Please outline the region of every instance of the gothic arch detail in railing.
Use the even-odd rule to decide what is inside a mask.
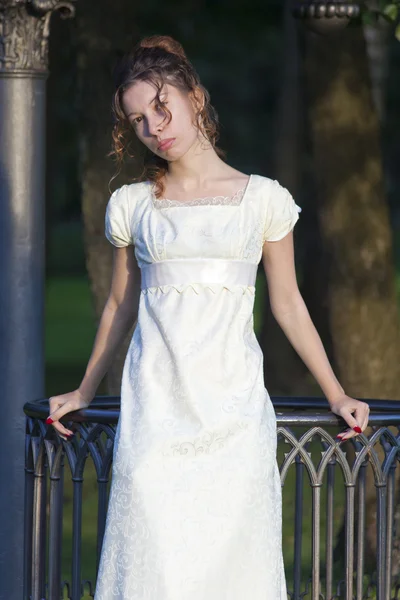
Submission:
[[[400,499],[398,483],[400,479],[400,401],[369,401],[371,410],[368,430],[346,443],[333,439],[344,422],[328,411],[326,401],[316,399],[272,399],[277,416],[278,462],[281,477],[285,528],[284,537],[294,540],[293,545],[284,542],[288,587],[288,597],[292,600],[334,600],[339,598],[389,600],[396,598],[400,566]],[[77,433],[72,441],[61,441],[54,428],[44,425],[49,410],[47,400],[26,404],[26,436],[25,541],[24,598],[34,600],[68,597],[72,600],[94,596],[95,580],[104,532],[108,497],[108,486],[111,480],[114,443],[119,413],[119,399],[102,397],[94,399],[92,408],[69,415],[66,421]],[[90,462],[93,467],[92,487],[96,481],[97,493],[94,499],[97,505],[95,554],[96,562],[93,574],[82,573],[83,545],[85,541],[82,536],[83,486]],[[63,523],[66,519],[65,484],[69,486],[72,503],[72,529],[70,574],[65,574],[62,567]],[[374,504],[376,546],[371,567],[371,548],[365,543],[365,535],[371,535],[371,526],[366,521],[372,497]],[[307,546],[311,541],[312,549],[310,560],[306,562]],[[338,529],[338,513],[341,513],[342,529]],[[46,566],[46,551],[50,560]]]

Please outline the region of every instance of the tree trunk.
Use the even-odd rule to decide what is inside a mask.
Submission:
[[[276,117],[276,123],[274,132],[274,170],[270,177],[276,179],[291,192],[298,202],[302,204],[299,198],[302,177],[303,157],[302,97],[299,78],[299,61],[297,31],[297,25],[291,14],[291,0],[286,0],[283,15],[283,33],[281,45],[280,69],[281,75],[279,96],[277,104]],[[260,339],[265,361],[265,378],[270,394],[290,394],[295,390],[297,395],[307,392],[307,384],[305,378],[308,374],[302,363],[271,313],[267,288],[262,289],[264,300],[263,321],[260,335]],[[290,372],[290,378],[286,375]]]
[[[396,294],[392,234],[384,188],[379,120],[373,102],[365,42],[362,28],[356,27],[328,37],[307,32],[305,38],[305,70],[310,131],[313,148],[313,160],[321,235],[329,258],[328,291],[330,326],[339,378],[347,394],[359,398],[399,398],[400,342],[399,315]],[[367,524],[375,521],[376,495],[371,469],[369,469],[367,497]],[[368,527],[366,534],[367,561],[375,556],[376,542],[374,532]],[[393,566],[398,568],[399,556],[393,558]]]
[[[319,217],[322,234],[330,259],[329,293],[330,319],[334,348],[342,383],[347,393],[360,396],[395,399],[399,394],[398,382],[400,375],[400,344],[399,317],[396,294],[392,235],[385,193],[382,169],[379,122],[372,101],[364,40],[362,29],[350,29],[337,36],[327,39],[308,32],[306,46],[306,68],[309,110]]]
[[[327,286],[325,260],[317,216],[312,177],[310,171],[310,152],[304,105],[304,80],[301,75],[301,50],[303,39],[303,29],[292,17],[290,0],[285,1],[282,43],[280,92],[277,106],[274,153],[274,169],[271,175],[289,190],[303,210],[301,217],[301,227],[295,231],[295,248],[297,272],[300,290],[329,357],[332,358],[332,346],[327,311]],[[270,312],[268,294],[264,291],[265,301],[261,339],[265,361],[265,378],[271,393],[284,394],[309,395],[320,394],[320,389],[291,346]],[[290,379],[286,376],[290,371]]]
[[[389,42],[393,33],[393,26],[380,16],[378,21],[374,26],[366,24],[363,25],[370,76],[373,101],[381,123],[385,122],[386,110],[386,96],[389,71]],[[379,0],[370,0],[368,6],[376,10],[379,9]]]
[[[110,289],[112,266],[112,249],[104,234],[104,219],[105,209],[109,196],[109,181],[115,170],[113,162],[107,155],[111,148],[111,132],[112,128],[111,105],[113,90],[113,69],[119,54],[125,50],[134,32],[133,3],[128,3],[124,0],[101,0],[101,2],[83,2],[77,5],[79,92],[81,123],[81,160],[82,210],[85,227],[85,244],[87,268],[91,284],[92,294],[96,315],[100,317]],[[113,365],[108,374],[108,392],[119,396],[122,369],[131,332],[117,354]],[[113,184],[113,190],[127,181],[118,178]]]

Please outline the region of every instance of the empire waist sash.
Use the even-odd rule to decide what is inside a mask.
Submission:
[[[175,285],[195,283],[211,284],[255,286],[256,277],[258,265],[241,260],[227,259],[168,259],[142,266],[141,269],[141,289],[166,285]]]

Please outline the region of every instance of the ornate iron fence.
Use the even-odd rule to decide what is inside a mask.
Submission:
[[[277,417],[278,459],[283,489],[284,558],[290,599],[333,600],[337,598],[356,599],[397,600],[400,593],[400,498],[399,491],[400,469],[400,401],[367,400],[371,410],[368,430],[347,442],[337,442],[334,436],[346,423],[329,411],[326,400],[315,398],[272,398]],[[54,429],[44,423],[48,413],[48,399],[26,403],[25,496],[24,600],[55,600],[61,598],[77,599],[94,597],[94,581],[97,571],[104,532],[116,426],[119,415],[119,397],[98,397],[94,399],[89,409],[68,414],[65,423],[77,432],[72,441],[62,441]],[[89,460],[93,461],[96,485],[97,516],[91,519],[97,521],[93,551],[96,556],[94,578],[85,580],[82,574],[82,543],[83,486]],[[65,492],[67,483],[70,487],[72,506],[69,575],[63,574]],[[66,464],[72,475],[69,481],[65,471]]]

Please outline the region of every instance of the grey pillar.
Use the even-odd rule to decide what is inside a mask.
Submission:
[[[74,11],[71,3],[54,0],[0,0],[0,387],[0,412],[2,419],[0,441],[0,600],[21,600],[23,596],[24,458],[25,428],[24,402],[44,396],[44,294],[45,206],[44,187],[45,165],[45,92],[48,60],[47,55],[50,17],[53,11],[61,9],[64,16],[72,16]]]

